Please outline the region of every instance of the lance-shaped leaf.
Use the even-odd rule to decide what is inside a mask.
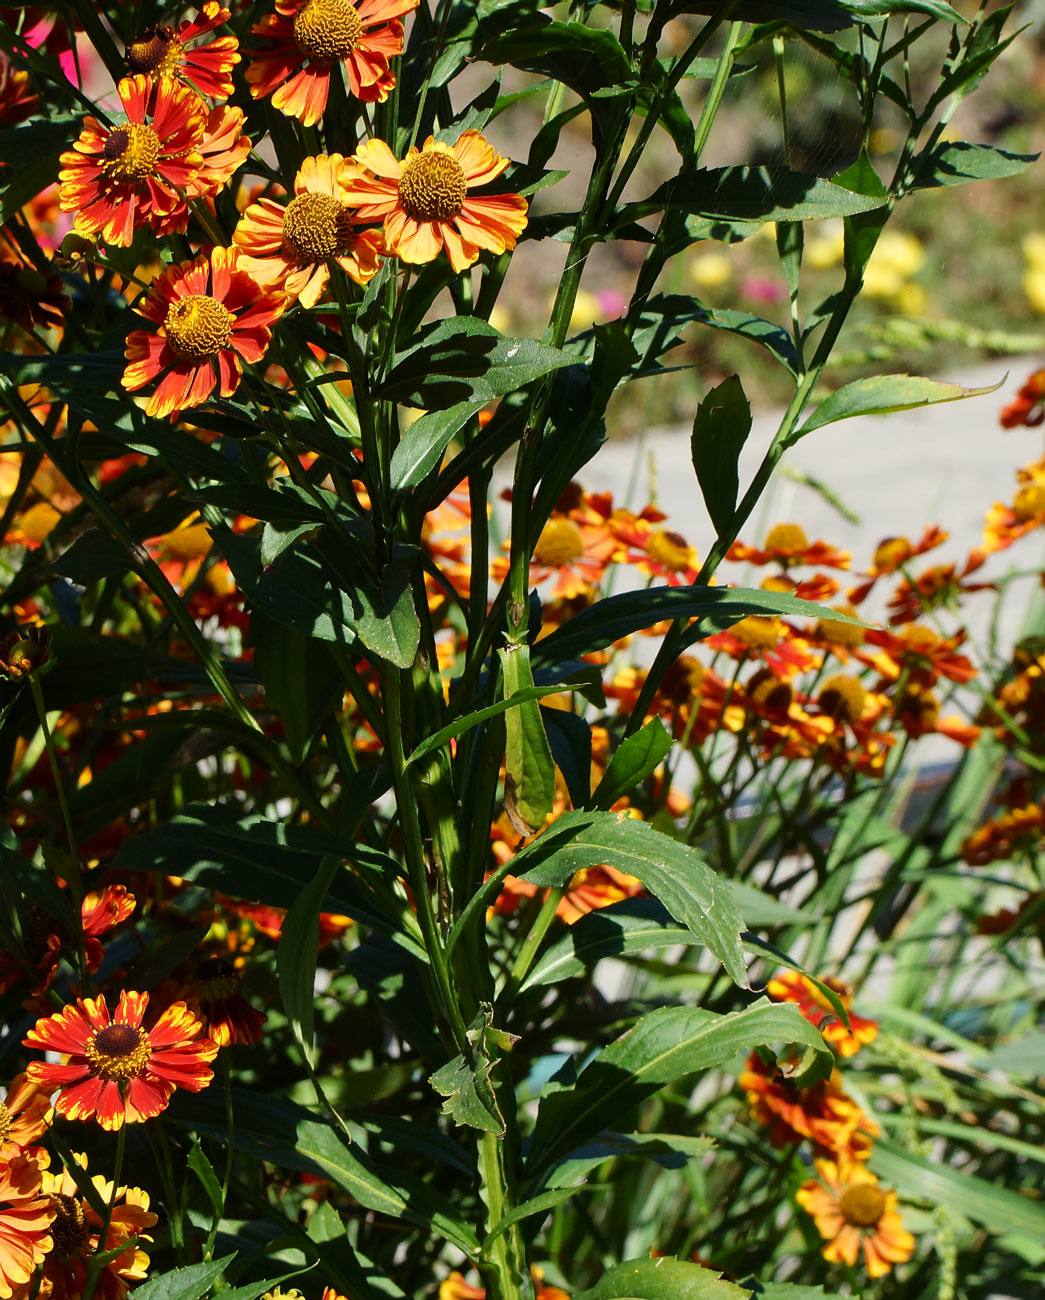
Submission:
[[[146,1300],[198,1300],[207,1293],[223,1274],[235,1258],[234,1253],[220,1259],[169,1270],[147,1281],[139,1289]]]
[[[516,707],[509,707],[505,714],[506,747],[505,766],[505,809],[514,827],[522,834],[532,833],[541,827],[553,809],[555,792],[555,766],[537,700],[528,695],[534,688],[528,644],[511,644],[498,652],[502,667],[505,700],[510,706],[518,696]]]
[[[739,377],[734,374],[711,390],[698,406],[691,435],[691,458],[710,517],[720,537],[728,532],[735,514],[739,483],[739,458],[751,428],[751,410]]]
[[[653,719],[638,732],[624,740],[614,752],[599,784],[592,796],[592,803],[596,808],[608,809],[618,799],[634,790],[639,783],[656,769],[671,750],[673,741],[659,717]]]
[[[646,823],[607,812],[574,812],[565,814],[512,860],[513,874],[540,886],[562,887],[579,870],[605,864],[638,878],[646,888],[717,957],[731,977],[743,987],[747,982],[740,941],[743,923],[733,900],[729,883],[715,874],[692,848],[654,830]]]
[[[442,1113],[450,1116],[456,1124],[503,1136],[506,1126],[490,1081],[490,1074],[499,1057],[494,1052],[509,1050],[518,1037],[493,1027],[493,1007],[485,1002],[466,1031],[470,1052],[460,1054],[430,1076],[429,1083],[444,1099]]]
[[[965,388],[958,384],[901,374],[874,377],[853,381],[826,398],[797,432],[785,440],[789,446],[814,430],[839,421],[861,415],[883,414],[995,392],[1003,383],[977,388]]]
[[[747,1300],[749,1293],[737,1285],[722,1278],[719,1274],[694,1263],[667,1257],[654,1259],[645,1258],[623,1262],[606,1270],[595,1287],[578,1294],[573,1300]]]
[[[951,142],[934,144],[911,162],[912,188],[924,188],[938,186],[952,186],[980,180],[996,180],[1020,174],[1039,158],[1039,154],[1014,154],[992,146],[965,142]]]
[[[811,1066],[798,1078],[799,1082],[818,1070],[821,1076],[834,1058],[821,1036],[794,1006],[762,1000],[743,1010],[725,1015],[691,1007],[665,1007],[646,1014],[620,1038],[603,1050],[581,1073],[574,1088],[547,1096],[541,1104],[533,1136],[530,1172],[534,1175],[605,1128],[609,1117],[620,1116],[671,1082],[729,1061],[740,1052],[776,1043],[796,1044],[814,1054]]]

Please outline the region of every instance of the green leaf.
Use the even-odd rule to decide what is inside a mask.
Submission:
[[[623,901],[590,913],[571,926],[543,951],[522,985],[522,989],[550,984],[585,974],[585,970],[607,957],[620,957],[632,952],[695,943],[696,937],[690,929],[677,923],[663,905],[655,898],[637,898]]]
[[[814,430],[839,421],[861,415],[882,414],[977,396],[996,391],[1005,380],[980,388],[966,388],[956,384],[902,374],[871,377],[851,382],[832,394],[821,403],[801,428],[786,440],[789,447]]]
[[[695,618],[701,621],[686,633],[686,645],[710,636],[751,615],[798,615],[816,619],[827,614],[822,606],[785,594],[743,588],[699,587],[657,587],[610,596],[575,614],[562,626],[532,646],[533,665],[551,665],[579,658],[665,619]],[[831,610],[830,618],[842,617]]]
[[[797,909],[784,903],[746,882],[732,881],[731,886],[734,899],[748,928],[799,923],[809,923],[817,918],[809,911]]]
[[[566,1159],[556,1164],[541,1180],[541,1185],[553,1188],[571,1186],[607,1160],[623,1157],[636,1156],[652,1159],[664,1168],[679,1168],[690,1160],[704,1155],[716,1145],[711,1138],[647,1132],[628,1134],[609,1132],[577,1149]]]
[[[512,874],[543,887],[561,887],[579,870],[606,864],[638,878],[649,891],[716,956],[733,979],[743,987],[747,983],[739,936],[743,926],[727,881],[714,874],[693,849],[654,830],[647,823],[605,812],[573,812],[565,814],[511,860]]]
[[[485,1258],[490,1258],[490,1247],[497,1238],[517,1224],[537,1214],[545,1215],[553,1208],[576,1195],[580,1190],[591,1191],[598,1190],[591,1184],[584,1188],[567,1187],[548,1190],[528,1199],[504,1216],[484,1238],[483,1253]]]
[[[820,1286],[805,1285],[777,1282],[761,1282],[752,1278],[743,1278],[740,1285],[751,1290],[751,1300],[843,1300],[837,1293],[825,1293]]]
[[[655,1259],[646,1258],[622,1262],[607,1269],[595,1287],[577,1294],[573,1300],[747,1300],[748,1293],[734,1283],[724,1280],[719,1274],[694,1263],[666,1257]]]
[[[962,142],[941,142],[930,147],[914,158],[911,164],[911,188],[916,189],[940,186],[952,186],[974,181],[1000,179],[1020,174],[1039,158],[1040,154],[1014,154],[993,146]]]
[[[526,338],[508,338],[478,317],[454,317],[423,328],[416,342],[395,356],[391,370],[375,395],[435,411],[466,403],[486,404],[556,370],[575,363],[575,359],[562,351]]]
[[[654,772],[671,750],[674,741],[660,719],[656,716],[639,731],[625,739],[614,752],[599,784],[591,798],[593,808],[607,809],[618,799],[634,790],[644,778]]]
[[[53,567],[56,572],[83,586],[87,586],[112,574],[126,572],[136,567],[134,560],[125,547],[109,534],[96,528],[88,530],[76,539],[71,546],[54,561]]]
[[[281,1283],[299,1275],[306,1270],[299,1268],[275,1277],[220,1291],[221,1300],[254,1300],[268,1292],[278,1288]]]
[[[410,572],[405,565],[392,563],[384,570],[380,590],[364,583],[358,586],[354,592],[362,611],[354,622],[354,630],[359,639],[371,654],[402,669],[410,668],[413,663],[420,643],[421,627],[414,602]]]
[[[625,205],[616,215],[613,221],[629,221],[673,208],[692,215],[762,224],[771,221],[808,221],[842,217],[880,206],[880,198],[855,193],[820,177],[792,171],[784,166],[772,165],[763,167],[737,166],[683,172],[657,189],[648,199]]]
[[[311,1173],[330,1180],[365,1208],[390,1218],[432,1229],[473,1258],[478,1254],[478,1243],[471,1229],[445,1213],[439,1195],[422,1182],[350,1149],[331,1126],[317,1121],[309,1110],[285,1098],[271,1098],[234,1086],[231,1099],[236,1120],[232,1142],[237,1150],[281,1169]],[[179,1118],[193,1131],[227,1140],[224,1098],[204,1093],[184,1098],[185,1104],[179,1108]]]
[[[740,455],[751,428],[751,410],[739,377],[732,375],[710,391],[698,407],[691,434],[691,457],[709,515],[719,535],[724,535],[729,531],[735,515],[739,483],[738,465]]]
[[[142,1296],[142,1300],[200,1300],[224,1273],[235,1257],[234,1253],[220,1259],[168,1270],[135,1288]]]
[[[484,398],[460,401],[444,410],[431,411],[423,415],[408,427],[392,454],[390,470],[390,484],[393,490],[401,491],[418,484],[436,467],[451,440],[486,403]]]
[[[555,791],[555,767],[538,703],[525,694],[534,689],[529,645],[513,643],[499,650],[505,702],[508,706],[505,715],[505,809],[513,825],[521,833],[532,833],[543,826],[554,805]]]
[[[1015,1191],[967,1174],[946,1164],[916,1155],[891,1142],[879,1139],[874,1144],[869,1164],[884,1184],[896,1189],[902,1197],[923,1200],[971,1220],[997,1233],[1020,1233],[1039,1241],[1045,1240],[1045,1205],[1032,1195],[1022,1195]]]
[[[597,91],[628,81],[632,74],[631,64],[615,35],[607,29],[590,26],[580,22],[551,21],[542,15],[527,15],[531,25],[524,26],[519,22],[513,23],[505,34],[488,41],[480,47],[475,57],[499,66],[506,63],[529,72],[552,77],[573,89],[583,98],[592,96]]]
[[[508,712],[530,701],[535,701],[550,695],[587,689],[588,683],[567,682],[557,685],[525,688],[514,693],[511,698],[498,701],[491,705],[461,716],[438,731],[424,738],[408,756],[406,767],[443,746],[450,740],[463,734],[491,718]]]
[[[267,703],[275,709],[283,726],[284,741],[295,766],[304,761],[310,744],[336,701],[341,701],[342,679],[328,645],[274,620],[255,610],[251,617],[251,636],[255,649],[254,663],[265,690]]]
[[[509,1050],[517,1038],[493,1027],[493,1006],[484,1002],[466,1032],[470,1050],[468,1054],[461,1053],[429,1077],[429,1084],[445,1099],[441,1112],[451,1117],[458,1126],[466,1126],[503,1137],[506,1127],[490,1079],[490,1072],[500,1057],[493,1053],[498,1050]]]
[[[209,1200],[215,1216],[220,1218],[224,1209],[224,1198],[219,1180],[210,1161],[202,1149],[197,1139],[187,1157],[187,1165],[196,1175]]]
[[[776,1043],[797,1044],[817,1055],[823,1065],[834,1060],[821,1035],[794,1006],[761,1000],[745,1009],[725,1015],[688,1007],[664,1007],[645,1014],[628,1032],[600,1052],[580,1074],[574,1089],[551,1094],[542,1101],[534,1131],[532,1160],[537,1171],[601,1131],[609,1115],[619,1116],[673,1081],[723,1064],[741,1052]]]
[[[315,981],[319,944],[319,916],[330,888],[341,865],[340,857],[332,856],[322,860],[314,877],[300,892],[284,918],[277,958],[280,995],[294,1037],[308,1064],[315,1065],[313,1037],[314,1032]]]

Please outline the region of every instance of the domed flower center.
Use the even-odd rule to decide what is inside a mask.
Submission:
[[[294,38],[299,48],[311,58],[319,60],[340,60],[348,57],[356,47],[363,34],[363,23],[353,4],[346,0],[309,0],[295,16],[293,24]]]
[[[679,572],[696,565],[696,553],[679,533],[656,528],[651,533],[647,541],[647,553],[651,559],[673,572]]]
[[[110,179],[119,182],[141,181],[152,175],[160,153],[161,143],[153,128],[143,124],[128,124],[113,130],[107,137],[103,146],[103,172]]]
[[[740,620],[732,628],[733,635],[744,644],[754,649],[765,649],[773,647],[780,642],[782,634],[782,625],[774,618],[756,616],[752,615]]]
[[[221,958],[216,957],[205,960],[197,969],[193,981],[195,994],[205,1002],[212,1002],[218,999],[230,997],[237,992],[240,976],[233,965]]]
[[[150,1060],[152,1049],[148,1034],[141,1028],[123,1023],[115,1023],[93,1032],[85,1046],[85,1055],[95,1074],[106,1080],[124,1080],[140,1075]]]
[[[787,683],[780,680],[770,669],[766,668],[756,673],[748,683],[747,692],[752,701],[768,710],[786,712],[790,706],[792,699],[792,689]]]
[[[887,573],[892,572],[909,559],[913,553],[913,549],[908,539],[904,537],[894,537],[883,540],[875,550],[872,561],[874,568],[881,572]]]
[[[201,360],[218,355],[229,344],[234,318],[224,305],[208,295],[187,295],[174,302],[168,310],[164,323],[167,339],[174,352],[182,357]]]
[[[877,1185],[869,1183],[859,1183],[847,1187],[842,1193],[839,1199],[839,1208],[848,1224],[858,1227],[869,1228],[877,1225],[885,1212],[886,1204],[886,1195]]]
[[[767,535],[764,549],[785,558],[793,558],[802,554],[810,547],[807,535],[799,525],[792,523],[781,523],[773,527]]]
[[[440,149],[429,149],[417,155],[405,165],[398,186],[400,203],[408,215],[418,221],[446,221],[460,213],[466,195],[467,179],[464,170],[452,152]]]
[[[570,519],[552,519],[543,529],[533,553],[533,561],[538,565],[557,568],[570,564],[581,558],[584,553],[584,545],[583,536],[578,525]]]
[[[669,667],[661,681],[660,692],[666,698],[677,704],[684,703],[701,692],[705,673],[703,665],[693,656],[683,655]]]
[[[126,62],[131,74],[163,76],[172,74],[177,65],[183,49],[176,37],[174,28],[167,25],[150,27],[126,50]]]
[[[10,1113],[5,1103],[0,1100],[0,1148],[6,1142],[12,1127],[13,1122],[11,1119]]]
[[[351,211],[348,206],[329,195],[318,193],[305,193],[294,198],[288,205],[284,217],[282,230],[284,246],[301,258],[315,262],[325,261],[342,253],[348,241]]]
[[[50,1199],[55,1213],[55,1217],[48,1230],[53,1239],[53,1249],[56,1256],[66,1258],[85,1255],[89,1244],[89,1230],[81,1204],[76,1198],[63,1194],[57,1194]]]
[[[862,643],[864,638],[864,629],[857,624],[831,619],[819,619],[816,625],[814,635],[849,650],[857,649]],[[848,604],[836,608],[837,612],[856,617],[858,613],[853,606]]]
[[[858,721],[862,714],[867,693],[858,678],[849,675],[841,674],[829,678],[824,684],[818,697],[818,704],[823,712],[837,721],[844,721],[852,724]]]
[[[933,692],[917,690],[912,684],[901,694],[894,704],[894,711],[903,721],[905,725],[931,729],[935,727],[939,717],[939,700]]]
[[[939,645],[939,638],[933,630],[927,627],[915,624],[909,627],[905,638],[908,651],[913,654],[923,656],[930,654]]]
[[[1045,514],[1045,485],[1039,484],[1027,484],[1018,491],[1014,500],[1013,511],[1018,521],[1026,523],[1039,516]]]

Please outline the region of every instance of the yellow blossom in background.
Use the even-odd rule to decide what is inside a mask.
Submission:
[[[885,230],[872,254],[865,272],[863,290],[869,297],[896,298],[903,290],[907,280],[921,269],[925,259],[925,250],[920,240],[915,236],[906,232]]]
[[[1025,260],[1030,268],[1045,270],[1045,231],[1034,231],[1025,235],[1022,241],[1022,249]]]
[[[728,282],[732,275],[732,265],[728,255],[720,251],[712,251],[696,255],[690,262],[690,276],[695,286],[702,290],[711,290],[722,286]]]
[[[923,286],[917,282],[909,281],[903,285],[895,296],[894,305],[898,313],[908,318],[919,318],[926,314],[928,302],[928,297]]]
[[[892,128],[885,127],[872,130],[868,139],[869,152],[878,155],[893,153],[899,148],[901,141],[899,134]]]
[[[806,263],[816,269],[828,269],[841,263],[844,252],[844,226],[840,221],[824,222],[823,229],[805,243],[804,258]]]
[[[595,295],[581,288],[577,293],[570,321],[570,330],[583,330],[589,328],[595,323],[601,320],[603,314],[598,301]]]

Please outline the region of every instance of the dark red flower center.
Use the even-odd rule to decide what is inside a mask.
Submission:
[[[467,191],[467,180],[464,170],[452,152],[441,149],[428,149],[418,154],[405,164],[398,185],[400,203],[409,216],[420,222],[448,220],[460,213]]]
[[[55,1213],[55,1217],[48,1230],[53,1240],[53,1249],[56,1256],[64,1258],[85,1255],[89,1244],[89,1232],[82,1206],[78,1200],[68,1195],[58,1194],[53,1197],[51,1202]]]
[[[151,1057],[152,1047],[147,1033],[139,1027],[123,1023],[115,1023],[94,1031],[88,1040],[85,1049],[85,1055],[95,1074],[105,1080],[124,1080],[140,1075]]]
[[[103,147],[103,171],[106,176],[119,182],[140,181],[152,175],[160,153],[161,143],[154,130],[147,125],[131,123],[114,129],[105,140]]]
[[[311,58],[319,60],[339,60],[349,57],[363,36],[363,22],[350,0],[309,0],[295,15],[293,23],[294,38],[299,48]]]
[[[148,27],[126,51],[126,64],[133,74],[162,76],[171,74],[177,65],[183,48],[176,38],[175,29],[168,25]]]

